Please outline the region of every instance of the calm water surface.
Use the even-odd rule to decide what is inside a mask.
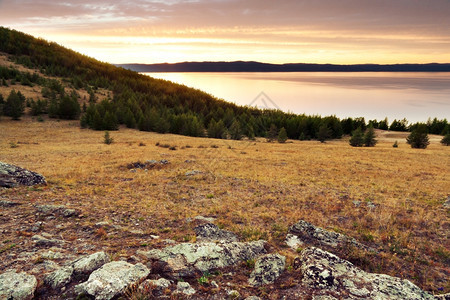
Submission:
[[[407,118],[410,122],[425,121],[430,117],[445,118],[450,119],[450,73],[325,73],[321,72],[313,73],[294,73],[143,73],[149,76],[168,80],[202,90],[219,98],[241,105],[249,105],[264,108],[275,108],[300,114],[336,115],[341,118],[350,117],[362,117],[381,120],[388,116],[388,120]]]

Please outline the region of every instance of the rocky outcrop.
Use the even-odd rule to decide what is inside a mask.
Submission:
[[[60,245],[64,243],[64,241],[55,239],[49,239],[44,237],[40,235],[35,235],[31,238],[35,245],[35,246],[40,247],[50,247]]]
[[[70,209],[63,205],[51,205],[46,204],[42,205],[37,205],[35,206],[37,211],[42,215],[46,216],[53,215],[57,216],[70,217],[79,215],[81,213],[77,210],[75,209]]]
[[[85,256],[84,256],[57,270],[51,273],[44,278],[44,282],[49,286],[55,289],[61,288],[72,281],[73,277],[77,276],[78,277],[86,276],[88,275],[110,261],[109,257],[104,251]]]
[[[223,242],[214,243],[210,242],[200,243],[184,243],[160,249],[156,249],[146,252],[138,251],[138,254],[143,255],[154,262],[154,267],[162,272],[161,273],[173,278],[191,277],[198,273],[208,272],[212,270],[234,265],[240,262],[255,258],[266,253],[264,246],[266,242],[261,240],[247,243],[237,242]]]
[[[0,163],[0,187],[12,188],[21,185],[30,186],[40,184],[46,184],[45,178],[41,175],[37,173],[24,169],[20,167],[1,162]]]
[[[211,223],[205,223],[207,224],[202,224],[194,228],[197,237],[197,241],[202,242],[221,241],[234,242],[238,241],[238,239],[237,235],[229,231],[219,229],[219,227],[218,226]]]
[[[138,282],[146,278],[150,272],[150,271],[147,267],[140,263],[135,265],[122,261],[114,261],[106,264],[92,273],[87,281],[76,286],[74,291],[78,294],[84,294],[95,297],[96,300],[108,300],[121,293],[129,286]]]
[[[312,247],[303,250],[300,257],[303,289],[310,290],[315,297],[332,297],[330,299],[338,299],[342,298],[349,299],[408,299],[412,300],[427,299],[434,299],[434,297],[410,282],[410,281],[382,274],[378,274],[368,273],[357,268],[353,264],[319,248]]]
[[[259,286],[272,283],[281,275],[285,268],[285,263],[286,259],[284,256],[277,254],[270,254],[259,257],[256,261],[255,264],[255,269],[251,274],[249,280],[249,284],[253,286]]]
[[[329,231],[319,227],[317,227],[306,221],[301,220],[295,224],[290,227],[287,235],[286,240],[287,245],[295,250],[299,247],[303,247],[307,244],[311,244],[317,246],[325,246],[331,248],[343,247],[349,244],[360,249],[375,251],[375,249],[373,249],[356,241],[355,239],[342,234],[331,231]]]
[[[21,273],[11,272],[7,272],[0,275],[0,299],[17,300],[28,300],[33,298],[37,285],[37,281],[35,276],[29,275],[23,272]]]

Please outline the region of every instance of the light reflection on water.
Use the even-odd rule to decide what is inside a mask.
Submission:
[[[388,120],[407,118],[410,122],[425,121],[429,118],[450,118],[450,73],[392,73],[388,72],[376,73],[359,73],[296,72],[292,73],[143,73],[152,77],[164,79],[179,83],[202,90],[219,98],[241,105],[250,105],[262,91],[271,99],[276,106],[283,110],[301,114],[335,115],[341,118],[350,117],[362,117],[381,120],[388,116]]]

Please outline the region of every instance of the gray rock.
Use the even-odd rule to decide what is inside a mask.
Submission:
[[[299,222],[293,225],[289,228],[287,237],[286,238],[286,242],[292,249],[296,250],[299,246],[303,246],[304,243],[316,245],[321,246],[327,246],[333,248],[340,246],[345,246],[349,244],[360,249],[375,251],[375,249],[373,249],[356,241],[355,239],[342,234],[331,231],[329,231],[319,227],[317,227],[306,221],[300,220]],[[294,243],[295,239],[296,239],[302,243]]]
[[[261,298],[256,296],[250,296],[248,297],[247,297],[243,300],[261,300]]]
[[[20,205],[20,203],[10,201],[6,200],[0,200],[0,207],[12,207]]]
[[[84,256],[72,262],[73,267],[75,275],[84,274],[89,274],[94,271],[96,270],[105,264],[110,262],[110,258],[109,257],[105,252],[101,251],[102,252],[97,252],[90,255]]]
[[[189,171],[185,173],[186,174],[184,175],[188,177],[197,175],[200,174],[204,173],[203,172],[198,170],[191,170],[193,171]]]
[[[20,167],[1,162],[0,163],[0,187],[12,188],[21,185],[30,186],[40,184],[46,184],[45,178],[41,175],[37,173],[24,169]]]
[[[21,273],[11,272],[7,272],[0,275],[0,299],[15,300],[28,300],[33,298],[37,285],[37,281],[35,276],[29,275],[23,272]]]
[[[205,223],[207,224],[202,224],[194,228],[197,237],[197,241],[201,242],[218,241],[236,242],[238,241],[238,237],[233,233],[229,231],[219,229],[219,227],[218,226],[211,223]]]
[[[195,289],[192,288],[188,282],[178,282],[177,285],[177,290],[174,292],[177,293],[183,294],[188,296],[192,295],[196,293]]]
[[[153,295],[158,296],[162,295],[166,289],[168,289],[172,282],[164,278],[161,278],[157,280],[146,280],[139,286],[139,290],[144,291],[152,290],[153,294]]]
[[[446,293],[448,294],[435,295],[435,299],[440,300],[450,300],[450,293]]]
[[[133,265],[123,261],[115,261],[106,264],[92,273],[87,281],[76,286],[75,287],[75,293],[80,294],[86,294],[95,297],[96,300],[108,300],[123,292],[127,287],[138,282],[147,277],[150,271],[147,267],[140,263],[135,265]]]
[[[46,204],[42,205],[36,205],[35,207],[39,213],[45,216],[53,215],[57,215],[65,217],[79,216],[80,212],[74,209],[69,209],[67,208],[63,205],[53,205]]]
[[[410,282],[410,281],[382,274],[378,274],[368,273],[357,268],[353,264],[319,248],[312,247],[304,250],[300,257],[303,282],[308,289],[314,290],[316,296],[325,296],[331,293],[335,296],[345,297],[345,299],[408,299],[412,300],[427,299],[434,299],[434,297]]]
[[[137,253],[143,255],[155,262],[157,267],[163,273],[173,278],[188,277],[194,276],[198,272],[202,273],[216,269],[238,264],[239,262],[249,260],[266,253],[264,246],[266,242],[261,240],[247,243],[235,242],[222,242],[214,243],[210,242],[191,244],[193,243],[183,243],[176,245],[167,247],[163,249],[154,249],[147,252],[141,251]]]
[[[195,218],[194,216],[194,220],[200,221],[204,221],[210,223],[214,223],[212,222],[216,221],[216,218],[212,217],[196,216]]]
[[[72,266],[67,266],[59,269],[51,273],[44,278],[44,283],[54,289],[58,289],[64,286],[69,283],[72,279],[73,272],[74,270]]]
[[[65,242],[61,240],[51,239],[46,238],[40,235],[35,235],[31,238],[37,247],[49,247],[63,244]]]
[[[447,200],[443,203],[443,207],[446,208],[450,208],[450,194],[448,197],[447,195]]]
[[[258,258],[255,263],[255,269],[251,274],[249,280],[249,284],[253,286],[259,286],[272,283],[281,275],[285,268],[286,257],[278,254],[268,254]]]
[[[240,293],[236,290],[230,290],[226,292],[228,293],[227,294],[229,298],[230,299],[239,299],[240,297]]]

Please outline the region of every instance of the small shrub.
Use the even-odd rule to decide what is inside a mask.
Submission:
[[[104,143],[108,145],[113,143],[113,139],[110,135],[109,131],[105,131],[104,138]]]
[[[172,151],[177,150],[176,146],[171,146],[170,145],[169,150],[174,150]]]
[[[19,146],[14,142],[10,142],[10,148],[16,148]]]
[[[38,116],[37,121],[40,122],[44,122],[44,118],[43,120],[42,116]]]
[[[138,145],[142,147],[142,146],[146,146],[146,144],[142,142],[141,141]]]
[[[398,148],[398,143],[396,140],[393,145],[394,148]]]

